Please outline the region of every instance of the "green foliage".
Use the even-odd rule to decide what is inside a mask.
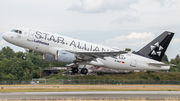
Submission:
[[[143,79],[147,80],[150,79],[149,76],[149,74],[144,72],[142,72],[142,74],[140,78]]]
[[[31,52],[27,54],[27,58],[26,60],[22,60],[22,56],[25,54],[22,52],[16,52],[16,53],[9,47],[3,47],[1,51],[0,52],[0,80],[31,80],[33,78],[39,78],[40,76],[40,71],[39,67],[41,67],[41,74],[45,68],[48,67],[50,63],[45,61],[44,61],[42,57],[43,57],[41,53],[31,51]],[[56,63],[51,63],[52,66],[57,66],[55,67],[64,66],[66,65],[64,63],[60,63],[54,64]]]
[[[9,47],[3,47],[1,51],[0,50],[0,54],[4,54],[7,59],[11,59],[11,58],[15,57],[15,52]]]
[[[0,61],[2,61],[5,57],[6,59],[6,55],[4,55],[4,54],[0,52]]]
[[[86,76],[76,76],[72,78],[75,79],[97,79],[97,77],[101,77],[103,76],[92,75],[88,75]],[[107,80],[107,75],[106,78]]]
[[[174,73],[158,72],[133,72],[135,73],[125,74],[111,74],[100,76],[102,75],[92,75],[82,76],[78,76],[72,77],[72,79],[76,79],[80,80],[91,79],[96,80],[94,79],[101,80],[180,80],[180,73]]]
[[[21,66],[19,61],[17,62],[13,62],[11,66],[10,67],[11,69],[10,73],[15,76],[16,76],[18,80],[21,80],[23,75],[23,70],[22,66]]]
[[[22,52],[18,52],[16,53],[15,53],[17,58],[23,58],[21,57],[25,54]]]
[[[62,77],[62,72],[64,71],[62,71],[57,74],[56,79],[67,79],[67,77],[63,76]]]
[[[97,75],[104,75],[104,73],[102,72],[98,72]]]
[[[5,76],[5,79],[8,80],[13,80],[17,77],[13,76],[15,75],[9,74]]]
[[[167,63],[169,62],[168,58],[166,54],[165,53],[161,61]]]
[[[161,78],[157,75],[155,78],[155,80],[161,80]]]
[[[132,50],[130,48],[126,48],[125,51],[130,52]]]
[[[179,55],[180,54],[176,55],[175,59],[171,59],[170,63],[173,64],[177,65],[175,67],[171,67],[170,71],[173,72],[180,72],[180,56]]]

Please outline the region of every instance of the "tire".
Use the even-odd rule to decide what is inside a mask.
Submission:
[[[22,56],[22,59],[25,60],[26,60],[27,57],[26,56]]]
[[[78,73],[79,69],[78,71],[78,68],[72,68],[72,73]]]
[[[81,74],[87,74],[88,72],[89,71],[85,68],[84,68],[82,69],[81,70]]]

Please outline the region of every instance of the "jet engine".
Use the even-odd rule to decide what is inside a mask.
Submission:
[[[73,54],[64,50],[57,50],[55,57],[55,60],[61,62],[66,63],[70,63],[74,62],[76,58],[75,59],[75,54]]]
[[[53,62],[57,63],[59,61],[55,60],[55,56],[50,54],[43,54],[43,58],[44,60],[49,62]]]
[[[74,62],[76,58],[75,59],[75,54],[73,54],[64,50],[57,50],[56,55],[55,56],[50,54],[43,54],[43,58],[45,61],[52,62],[57,62],[70,63]]]

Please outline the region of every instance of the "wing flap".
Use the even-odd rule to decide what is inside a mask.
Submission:
[[[103,57],[109,57],[116,58],[116,56],[119,56],[117,55],[128,53],[124,51],[120,51],[106,52],[79,52],[67,50],[65,50],[71,53],[74,53],[75,54],[80,58],[84,60],[95,60],[96,58],[100,58],[104,60],[106,59]]]
[[[173,64],[168,64],[156,63],[147,63],[147,64],[155,66],[160,66],[158,67],[163,66],[177,66]]]

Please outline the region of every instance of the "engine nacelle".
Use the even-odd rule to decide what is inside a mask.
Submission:
[[[75,59],[75,54],[73,54],[64,50],[57,50],[55,57],[55,60],[61,62],[66,63],[70,63],[74,62],[76,58]]]
[[[46,61],[51,62],[55,62],[55,63],[59,61],[55,60],[55,56],[50,54],[43,54],[43,59]]]

